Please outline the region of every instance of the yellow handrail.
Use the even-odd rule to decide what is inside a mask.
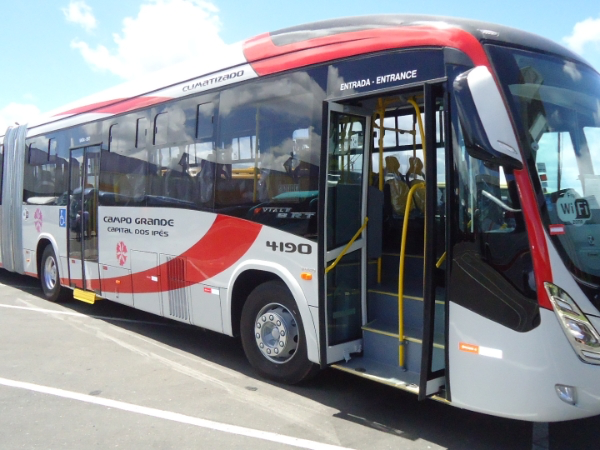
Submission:
[[[379,135],[378,142],[379,150],[378,154],[379,164],[379,175],[378,188],[382,193],[384,189],[384,179],[383,172],[384,160],[383,155],[385,130],[393,131],[397,132],[406,130],[397,130],[399,129],[385,127],[385,113],[387,106],[398,101],[399,97],[394,97],[387,99],[380,98],[378,100],[377,109],[373,117],[373,126],[377,117],[379,118]],[[381,256],[377,258],[377,283],[381,283],[382,277],[382,258]]]
[[[404,279],[406,244],[408,229],[408,223],[409,215],[412,205],[414,193],[420,184],[415,184],[410,188],[407,199],[403,224],[401,243],[399,268],[398,289],[398,314],[399,324],[398,328],[399,342],[399,366],[404,369],[405,363],[405,350],[404,343],[405,339],[404,332],[404,313],[403,308],[404,286]],[[423,153],[423,157],[426,161],[426,146],[424,129],[419,106],[413,96],[406,101],[412,105],[415,110],[420,134]],[[416,145],[416,139],[412,142]]]
[[[408,230],[408,223],[409,215],[412,204],[414,193],[419,186],[419,183],[411,187],[408,194],[407,199],[403,224],[401,243],[399,267],[398,288],[398,314],[399,324],[398,328],[399,342],[399,366],[403,368],[405,364],[404,337],[404,315],[403,306],[404,284],[405,257],[406,249],[406,242]]]
[[[351,245],[353,244],[363,231],[367,225],[368,221],[368,217],[366,217],[364,222],[363,224],[353,237],[348,243],[337,258],[335,259],[333,263],[326,268],[325,271],[326,274],[334,268],[338,264],[341,259],[347,252]]]
[[[447,252],[444,252],[442,256],[440,258],[436,264],[436,268],[440,268],[441,266],[444,262],[446,258],[447,254]]]
[[[384,137],[385,132],[384,128],[385,112],[386,106],[385,102],[383,98],[379,98],[377,111],[375,116],[379,116],[379,135],[378,144],[379,150],[378,154],[379,162],[379,174],[378,187],[380,192],[384,192],[384,174],[383,165],[384,157],[383,159]],[[382,279],[382,258],[381,256],[377,258],[377,283],[381,283]]]
[[[419,106],[415,100],[413,96],[406,101],[412,105],[416,112],[417,122],[418,122],[421,139],[424,160],[426,160],[426,149],[424,129],[422,120],[421,115],[420,107]]]

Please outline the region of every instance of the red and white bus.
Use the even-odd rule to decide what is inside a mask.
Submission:
[[[558,421],[600,414],[600,75],[576,55],[546,39],[506,27],[459,19],[386,15],[324,21],[264,34],[233,46],[217,60],[199,60],[184,68],[112,89],[63,108],[26,125],[10,127],[2,138],[1,259],[3,269],[39,277],[45,297],[55,302],[72,289],[74,298],[92,303],[101,298],[233,336],[240,336],[246,355],[260,375],[279,382],[296,383],[329,366],[470,410],[531,421]]]

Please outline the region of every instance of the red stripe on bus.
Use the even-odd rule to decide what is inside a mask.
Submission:
[[[383,28],[344,33],[311,39],[282,46],[276,46],[273,42],[269,33],[262,34],[245,42],[244,51],[246,58],[256,72],[261,76],[341,58],[367,53],[398,48],[404,49],[412,47],[434,46],[443,47],[453,47],[463,51],[470,57],[475,65],[490,65],[480,42],[471,34],[458,28],[451,28],[443,29],[427,26],[405,26],[407,27]]]
[[[71,115],[89,113],[112,114],[117,114],[152,105],[172,99],[168,97],[152,96],[144,96],[127,99],[123,98],[110,100],[82,106],[58,113],[54,116]]]
[[[179,256],[186,261],[185,274],[185,280],[177,280],[181,287],[202,282],[230,268],[242,258],[254,243],[263,225],[227,216],[218,215],[208,232],[195,244]],[[174,262],[171,261],[138,273],[134,273],[129,277],[119,277],[102,280],[105,294],[109,292],[134,293],[153,293],[168,290],[167,275]],[[96,280],[91,280],[95,290],[99,288],[96,284]]]
[[[533,187],[526,169],[514,171],[521,198],[521,206],[529,236],[530,246],[532,255],[537,291],[539,306],[552,310],[552,306],[545,289],[544,282],[552,282],[552,273],[548,249],[544,229],[534,193]]]

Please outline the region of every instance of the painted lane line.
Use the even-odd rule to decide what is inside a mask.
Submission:
[[[107,407],[190,425],[217,431],[284,444],[300,448],[319,450],[350,450],[347,448],[308,440],[259,430],[216,422],[167,411],[136,405],[119,401],[98,397],[30,383],[0,378],[0,385],[16,388],[83,402]]]
[[[180,325],[176,323],[163,323],[152,321],[137,320],[106,316],[88,315],[70,311],[62,311],[31,307],[24,307],[12,305],[8,305],[0,304],[0,307],[25,310],[36,312],[79,317],[85,317],[102,320],[121,322],[144,324],[163,326],[167,326],[171,327]]]
[[[0,304],[0,307],[12,309],[28,310],[29,311],[47,313],[57,314],[81,317],[87,317],[83,314],[69,311],[62,311],[45,309],[32,307],[26,307],[11,305]]]

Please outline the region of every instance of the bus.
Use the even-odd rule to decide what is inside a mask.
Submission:
[[[217,59],[204,59],[111,89],[49,113],[27,124],[10,126],[1,139],[1,262],[3,269],[39,278],[46,299],[59,302],[66,292],[89,304],[103,298],[171,319],[240,338],[247,359],[260,376],[280,383],[299,383],[331,367],[468,410],[529,421],[558,421],[600,415],[600,134],[600,74],[578,56],[547,39],[503,26],[461,19],[403,15],[376,15],[322,21],[266,33],[232,46]]]

